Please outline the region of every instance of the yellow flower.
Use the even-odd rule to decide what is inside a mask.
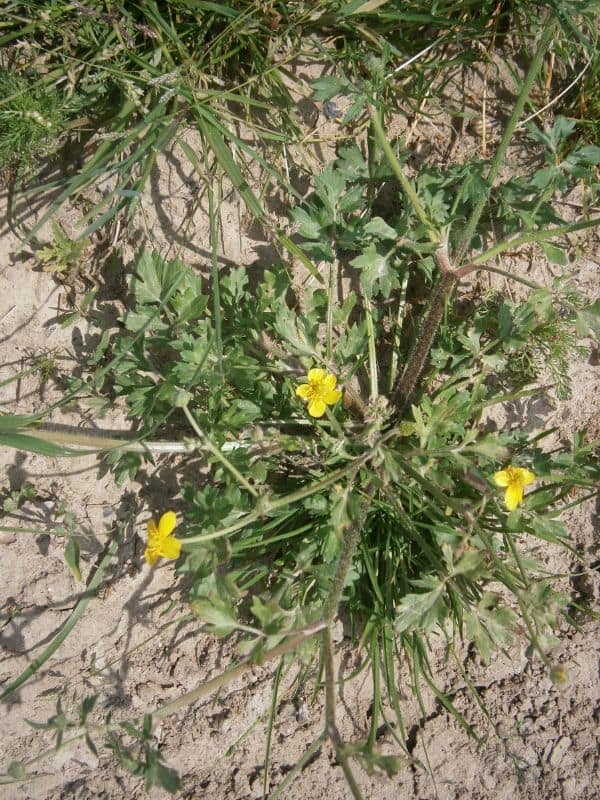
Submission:
[[[181,551],[181,541],[171,535],[177,524],[176,516],[174,512],[168,511],[161,516],[157,526],[152,519],[148,521],[148,542],[145,551],[145,558],[147,563],[152,567],[159,557],[163,557],[169,559],[177,559]]]
[[[326,410],[327,405],[333,405],[339,401],[342,396],[342,392],[336,388],[337,381],[335,375],[331,374],[320,368],[313,368],[308,373],[307,378],[308,382],[299,386],[296,390],[296,395],[308,401],[308,413],[313,417],[318,418],[322,417]]]
[[[493,479],[497,486],[506,488],[505,497],[505,505],[509,511],[514,511],[522,501],[524,493],[524,487],[529,485],[535,481],[536,477],[534,473],[524,468],[509,466],[505,469],[497,472],[493,475]]]

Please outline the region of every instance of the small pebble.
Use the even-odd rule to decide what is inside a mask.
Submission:
[[[326,101],[323,105],[323,113],[327,119],[336,119],[342,116],[342,112],[338,108],[334,101]]]

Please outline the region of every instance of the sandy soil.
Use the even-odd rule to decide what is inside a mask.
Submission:
[[[117,768],[111,752],[100,746],[96,756],[81,741],[54,753],[51,734],[28,726],[26,719],[41,722],[56,712],[57,699],[70,715],[86,695],[99,693],[98,719],[110,709],[116,719],[128,718],[189,691],[225,668],[231,648],[203,633],[196,621],[181,621],[181,608],[168,607],[174,596],[171,564],[151,571],[144,565],[142,538],[146,519],[176,499],[178,489],[173,460],[165,460],[120,491],[96,457],[62,460],[4,450],[0,452],[4,496],[30,481],[37,493],[15,513],[3,516],[2,524],[25,528],[54,526],[62,499],[83,535],[82,570],[85,579],[96,566],[115,527],[124,525],[124,538],[100,592],[73,633],[44,668],[12,697],[3,714],[0,769],[50,750],[30,768],[35,778],[3,787],[6,798],[134,798],[167,796],[161,789],[145,790],[142,781]],[[373,800],[478,798],[548,800],[552,798],[585,800],[597,797],[599,707],[597,626],[585,621],[579,631],[565,628],[552,658],[567,669],[570,681],[562,687],[552,684],[539,660],[520,647],[496,657],[487,668],[467,649],[458,654],[490,716],[486,719],[452,658],[445,660],[442,642],[432,638],[432,655],[440,685],[479,735],[479,743],[471,739],[428,689],[423,689],[423,710],[413,700],[405,667],[399,667],[398,683],[403,699],[409,753],[403,770],[393,779],[357,771],[364,796]],[[157,723],[156,736],[165,760],[182,775],[182,798],[242,799],[262,797],[266,723],[272,696],[273,669],[269,665],[250,671],[216,695]],[[63,561],[63,544],[59,537],[4,533],[0,566],[0,682],[10,681],[41,652],[70,613],[83,586],[74,579]],[[80,368],[99,331],[85,322],[64,330],[56,324],[57,308],[66,308],[65,291],[26,254],[15,258],[19,238],[4,225],[0,239],[0,380],[27,365],[27,359],[50,348],[56,352],[59,372]],[[190,209],[193,188],[175,152],[154,174],[134,231],[122,243],[125,257],[151,231],[153,244],[166,254],[180,253],[193,267],[206,268],[208,244],[205,208]],[[573,364],[574,396],[567,402],[533,400],[508,410],[507,425],[527,423],[531,430],[556,424],[565,439],[578,429],[600,427],[600,372],[597,355]],[[322,697],[312,701],[310,687],[293,698],[295,672],[292,668],[282,681],[274,731],[269,781],[276,787],[322,730]],[[567,521],[579,555],[538,544],[533,553],[555,571],[569,576],[599,562],[594,532],[598,510],[591,503],[569,513]],[[341,800],[351,796],[329,746],[324,744],[283,796],[288,800],[305,798]],[[224,203],[222,262],[254,264],[269,248],[243,227],[243,211],[232,201]],[[60,395],[59,382],[34,375],[0,388],[2,409],[24,413],[42,410]],[[363,737],[369,729],[370,677],[363,673],[340,687],[340,728],[347,738]],[[597,263],[579,260],[575,280],[588,297],[598,291]],[[337,654],[340,677],[349,675],[359,660],[338,627]],[[91,426],[95,415],[81,403],[65,412],[54,412],[52,421]],[[598,600],[598,589],[590,579],[564,579],[570,594]],[[126,426],[117,407],[100,423],[103,428]],[[397,744],[384,735],[379,743],[384,752],[398,752]],[[119,305],[107,297],[102,310],[113,319]]]

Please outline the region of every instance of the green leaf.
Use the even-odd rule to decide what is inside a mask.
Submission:
[[[172,288],[186,280],[192,285],[197,294],[200,294],[201,286],[198,278],[194,279],[190,270],[183,262],[176,260],[164,261],[157,251],[149,252],[143,248],[137,255],[134,261],[135,274],[131,281],[131,287],[139,305],[160,304],[167,295],[171,297],[174,293]],[[182,291],[184,285],[180,285],[177,290]]]
[[[377,287],[386,300],[391,292],[398,284],[396,277],[391,270],[387,257],[379,254],[374,244],[369,244],[361,255],[352,260],[350,264],[355,267],[362,270],[360,280],[362,286],[368,298],[372,298],[377,292]]]
[[[80,560],[80,546],[78,540],[72,536],[69,539],[65,548],[64,555],[65,560],[76,580],[80,582],[82,581],[82,577],[79,564]]]
[[[336,162],[338,168],[344,175],[348,181],[353,181],[359,179],[366,179],[369,175],[369,168],[359,148],[355,144],[350,146],[340,147],[337,161]]]
[[[237,618],[233,606],[217,596],[214,596],[209,599],[205,598],[194,600],[191,604],[193,612],[210,626],[214,633],[219,636],[228,636],[237,626]]]
[[[249,211],[258,219],[264,219],[264,211],[260,202],[250,187],[222,134],[210,120],[203,116],[197,115],[197,123],[200,131],[206,138],[217,159],[246,205]],[[202,106],[197,106],[196,111],[200,110]]]
[[[86,744],[89,750],[96,756],[98,756],[98,751],[93,741],[89,735],[90,734],[86,733],[85,738]]]
[[[397,608],[397,613],[395,625],[398,632],[409,631],[421,628],[427,631],[431,629],[436,620],[443,588],[443,583],[436,578],[429,581],[437,585],[429,592],[409,594],[404,597]]]
[[[600,147],[593,145],[586,145],[576,150],[575,154],[580,162],[584,162],[590,165],[600,164]]]
[[[239,428],[261,417],[262,413],[261,408],[255,403],[249,400],[238,399],[240,400],[234,400],[223,416],[222,419],[222,424],[227,427],[235,428]]]
[[[385,222],[381,217],[375,216],[365,225],[364,229],[366,233],[372,235],[381,239],[394,240],[399,237],[397,231]]]
[[[345,94],[348,89],[349,85],[347,81],[338,79],[334,76],[325,76],[312,82],[311,85],[314,91],[314,99],[317,101],[325,101],[329,100],[335,96],[341,94]]]
[[[593,303],[585,307],[579,311],[575,322],[576,330],[579,336],[585,337],[589,335],[590,331],[594,334],[595,338],[600,342],[600,298]]]
[[[346,179],[343,173],[329,163],[320,175],[315,178],[315,190],[323,203],[333,215],[335,219],[342,198],[346,189]]]
[[[540,245],[544,253],[550,262],[557,264],[561,266],[566,266],[567,262],[567,258],[563,249],[554,245],[552,245],[546,242],[540,242]]]
[[[71,456],[78,457],[95,452],[95,450],[77,450],[65,447],[36,437],[32,435],[17,433],[0,433],[0,445],[14,448],[18,450],[31,452],[46,456],[54,457],[61,456]]]
[[[319,221],[314,219],[309,214],[304,208],[294,208],[291,213],[293,219],[298,225],[298,233],[305,238],[312,240],[318,240],[321,235],[321,226]]]
[[[16,432],[31,425],[39,419],[39,416],[30,415],[0,414],[0,434],[3,433]]]
[[[502,443],[502,439],[496,434],[484,434],[478,438],[475,442],[467,446],[466,450],[480,455],[493,461],[497,462],[506,460],[509,454],[508,448]]]
[[[81,726],[85,725],[87,718],[92,711],[98,699],[97,695],[90,695],[85,697],[81,704],[79,708],[79,719]]]
[[[484,567],[482,553],[476,550],[467,550],[456,564],[452,567],[452,576],[461,575],[470,575],[471,578],[479,577]]]
[[[164,789],[170,793],[174,794],[179,791],[181,783],[180,778],[176,770],[159,763],[157,765],[157,783]]]
[[[340,10],[343,16],[348,16],[372,13],[385,4],[389,0],[353,0],[353,1],[341,7]]]
[[[532,526],[533,530],[538,537],[550,542],[564,545],[569,539],[569,535],[564,523],[558,520],[552,519],[546,517],[534,516],[532,520]]]
[[[299,259],[301,262],[318,281],[323,284],[325,282],[323,277],[312,263],[297,245],[280,231],[276,232],[278,242],[293,256]]]

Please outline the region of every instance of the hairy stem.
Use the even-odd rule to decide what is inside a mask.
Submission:
[[[401,418],[409,407],[413,396],[423,376],[431,348],[433,344],[444,312],[445,304],[457,280],[456,276],[450,271],[443,271],[434,291],[425,320],[409,355],[406,366],[396,387],[392,393],[390,400],[392,407],[396,409],[395,418]]]

